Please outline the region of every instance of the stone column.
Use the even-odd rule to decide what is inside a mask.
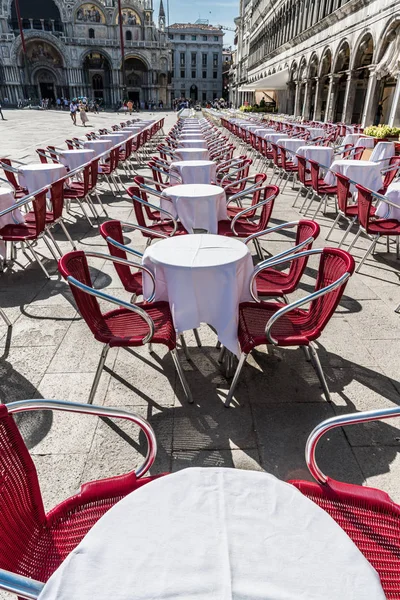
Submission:
[[[357,72],[353,71],[349,71],[347,75],[346,87],[344,100],[342,117],[342,121],[347,124],[351,124],[353,112],[356,90],[356,82]]]
[[[341,75],[335,74],[330,74],[329,77],[329,85],[327,101],[327,105],[325,115],[325,122],[333,121],[336,102],[337,96],[337,82]]]
[[[320,115],[321,107],[321,102],[322,100],[320,92],[320,87],[321,80],[317,77],[315,78],[316,84],[315,88],[314,107],[313,116],[313,120],[320,120],[321,114]]]
[[[388,121],[388,125],[392,127],[394,126],[397,127],[400,125],[400,71],[397,75],[397,82],[395,90],[393,97],[392,104]]]
[[[308,79],[308,80],[305,81],[305,88],[304,99],[302,109],[302,118],[308,120],[309,118],[310,108],[310,104],[312,85],[312,81]]]
[[[44,32],[45,28],[44,23],[44,19],[40,19],[41,24],[41,28]]]
[[[363,127],[374,124],[373,123],[377,107],[375,102],[376,98],[377,86],[377,77],[375,72],[370,71],[367,88],[362,115],[361,125]]]
[[[295,96],[294,111],[294,115],[295,117],[300,115],[300,105],[299,107],[300,100],[300,96],[301,82],[296,80],[295,84],[296,88],[295,89]]]

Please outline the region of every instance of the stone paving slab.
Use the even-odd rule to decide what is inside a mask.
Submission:
[[[185,334],[192,361],[188,362],[179,349],[184,370],[196,402],[188,406],[170,356],[163,347],[154,347],[154,355],[146,348],[110,351],[95,400],[98,405],[126,408],[145,416],[155,428],[160,448],[152,473],[158,473],[193,466],[221,466],[269,471],[281,478],[309,478],[304,458],[304,444],[313,427],[325,418],[344,413],[398,405],[400,401],[399,357],[400,353],[400,316],[393,312],[400,300],[399,265],[393,249],[388,255],[385,244],[379,244],[377,255],[368,259],[361,273],[353,276],[336,313],[318,342],[320,358],[333,396],[330,405],[324,397],[317,376],[299,349],[275,349],[271,356],[263,346],[253,353],[243,371],[231,409],[223,406],[229,386],[217,360],[216,335],[204,324],[199,330],[203,347],[197,348],[192,331]],[[0,275],[0,303],[14,325],[10,336],[0,321],[0,401],[5,402],[27,398],[55,398],[86,402],[102,348],[77,313],[70,290],[61,279],[48,250],[40,245],[52,278],[47,281],[37,265],[18,257],[23,267],[16,265]],[[37,466],[47,508],[76,491],[80,483],[128,471],[139,464],[144,451],[144,438],[131,426],[115,422],[48,413],[19,416],[19,422]],[[318,456],[322,467],[330,475],[353,483],[373,485],[387,491],[400,503],[399,473],[400,419],[337,430],[323,439]],[[60,146],[68,136],[85,134],[84,127],[74,127],[67,113],[9,110],[6,122],[0,122],[0,155],[35,162],[35,148],[51,142]],[[69,217],[69,231],[81,250],[108,252],[96,226],[93,230],[82,217]],[[101,259],[89,259],[95,287],[130,301],[112,266]],[[299,210],[291,207],[296,193],[289,184],[276,202],[271,224],[299,219]],[[110,217],[134,221],[131,203],[127,195],[114,199],[103,185],[102,197]],[[273,256],[293,243],[293,231],[264,238],[261,246]],[[342,234],[338,228],[329,243],[324,242],[334,216],[331,207],[328,214],[316,217],[322,228],[316,246],[335,245]],[[317,261],[311,260],[295,298],[303,296],[313,290]],[[124,116],[104,113],[90,118],[90,127],[109,126]],[[139,232],[126,235],[136,249],[144,251],[145,243]],[[369,242],[361,237],[353,252],[358,260]],[[71,250],[61,231],[55,233],[63,252]],[[166,131],[174,124],[177,115],[167,113]]]

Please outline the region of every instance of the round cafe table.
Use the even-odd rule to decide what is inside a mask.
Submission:
[[[126,139],[124,134],[114,133],[112,134],[104,134],[100,135],[100,139],[103,140],[107,140],[112,141],[114,146],[115,146],[120,143],[123,143]]]
[[[121,500],[99,520],[48,581],[38,600],[111,600],[306,600],[384,600],[385,596],[376,572],[349,538],[330,516],[295,488],[267,473],[214,467],[208,468],[188,468],[148,483]]]
[[[216,164],[214,161],[204,160],[192,160],[188,161],[175,161],[170,164],[170,185],[178,185],[179,183],[188,184],[211,184],[211,181],[216,181]]]
[[[330,167],[332,163],[334,156],[334,152],[333,148],[329,147],[308,145],[303,145],[297,148],[297,154],[309,160],[313,160],[319,163],[320,165]]]
[[[73,150],[64,150],[59,152],[58,157],[61,163],[70,170],[73,170],[80,167],[84,164],[89,162],[95,158],[95,152],[90,149],[75,149]]]
[[[331,171],[341,173],[354,182],[360,184],[373,191],[378,191],[382,186],[382,182],[381,167],[380,163],[362,160],[340,159],[342,160],[335,160],[331,166],[331,170],[327,172],[324,181],[329,185],[333,185],[336,183],[336,179],[334,175]],[[350,185],[351,194],[356,191],[354,183]]]
[[[198,131],[194,132],[196,133],[185,133],[187,132],[182,133],[179,135],[179,139],[199,139],[204,140],[204,136],[202,132]]]
[[[217,332],[220,342],[229,350],[237,355],[240,354],[237,335],[238,327],[238,303],[251,300],[250,282],[254,268],[250,252],[245,244],[237,239],[208,234],[177,236],[155,243],[146,249],[142,263],[153,272],[156,280],[155,299],[169,302],[176,330],[180,333],[199,327],[202,322],[213,326]],[[144,275],[144,294],[152,293],[152,282]]]
[[[192,160],[209,160],[209,153],[207,149],[201,147],[191,148],[178,147],[174,152],[175,156],[175,160],[183,161]]]
[[[163,190],[160,202],[161,208],[171,213],[174,217],[178,217],[186,230],[190,233],[197,229],[216,234],[218,230],[218,221],[224,220],[228,220],[226,205],[226,195],[223,188],[215,185],[199,184],[191,184],[187,185],[178,185],[169,187]]]
[[[180,147],[187,148],[200,148],[207,149],[208,147],[207,142],[203,139],[196,139],[192,138],[188,139],[184,138],[185,139],[180,139],[179,142]]]
[[[111,140],[103,139],[97,139],[95,140],[88,140],[83,143],[84,148],[92,150],[95,152],[95,156],[98,156],[103,153],[109,150],[114,146]]]
[[[400,182],[393,182],[388,188],[386,192],[385,197],[392,203],[397,205],[397,207],[390,205],[383,201],[380,201],[377,207],[375,215],[376,217],[388,219],[395,219],[400,221]]]
[[[32,193],[40,189],[53,183],[68,174],[65,166],[61,164],[47,163],[33,163],[33,164],[18,166],[18,173],[19,183],[21,187],[28,189],[29,192]]]

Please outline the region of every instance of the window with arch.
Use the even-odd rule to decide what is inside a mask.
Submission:
[[[95,74],[97,75],[94,75],[92,80],[93,88],[94,91],[98,91],[103,89],[103,77],[99,74]]]
[[[94,39],[95,37],[95,30],[93,28],[89,28],[88,32],[89,38],[90,39]]]
[[[126,30],[125,38],[126,36],[126,41],[132,41],[132,32],[128,30],[127,32]]]

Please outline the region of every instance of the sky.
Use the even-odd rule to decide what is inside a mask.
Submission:
[[[199,1],[195,0],[163,0],[166,13],[168,4],[169,4],[169,23],[193,23],[198,19],[208,19],[211,25],[222,25],[234,29],[234,18],[238,16],[239,12],[239,0],[203,0]],[[234,32],[229,31],[225,31],[224,41],[224,45],[229,46],[233,46]],[[155,13],[157,19],[159,4],[159,0],[154,1]]]

